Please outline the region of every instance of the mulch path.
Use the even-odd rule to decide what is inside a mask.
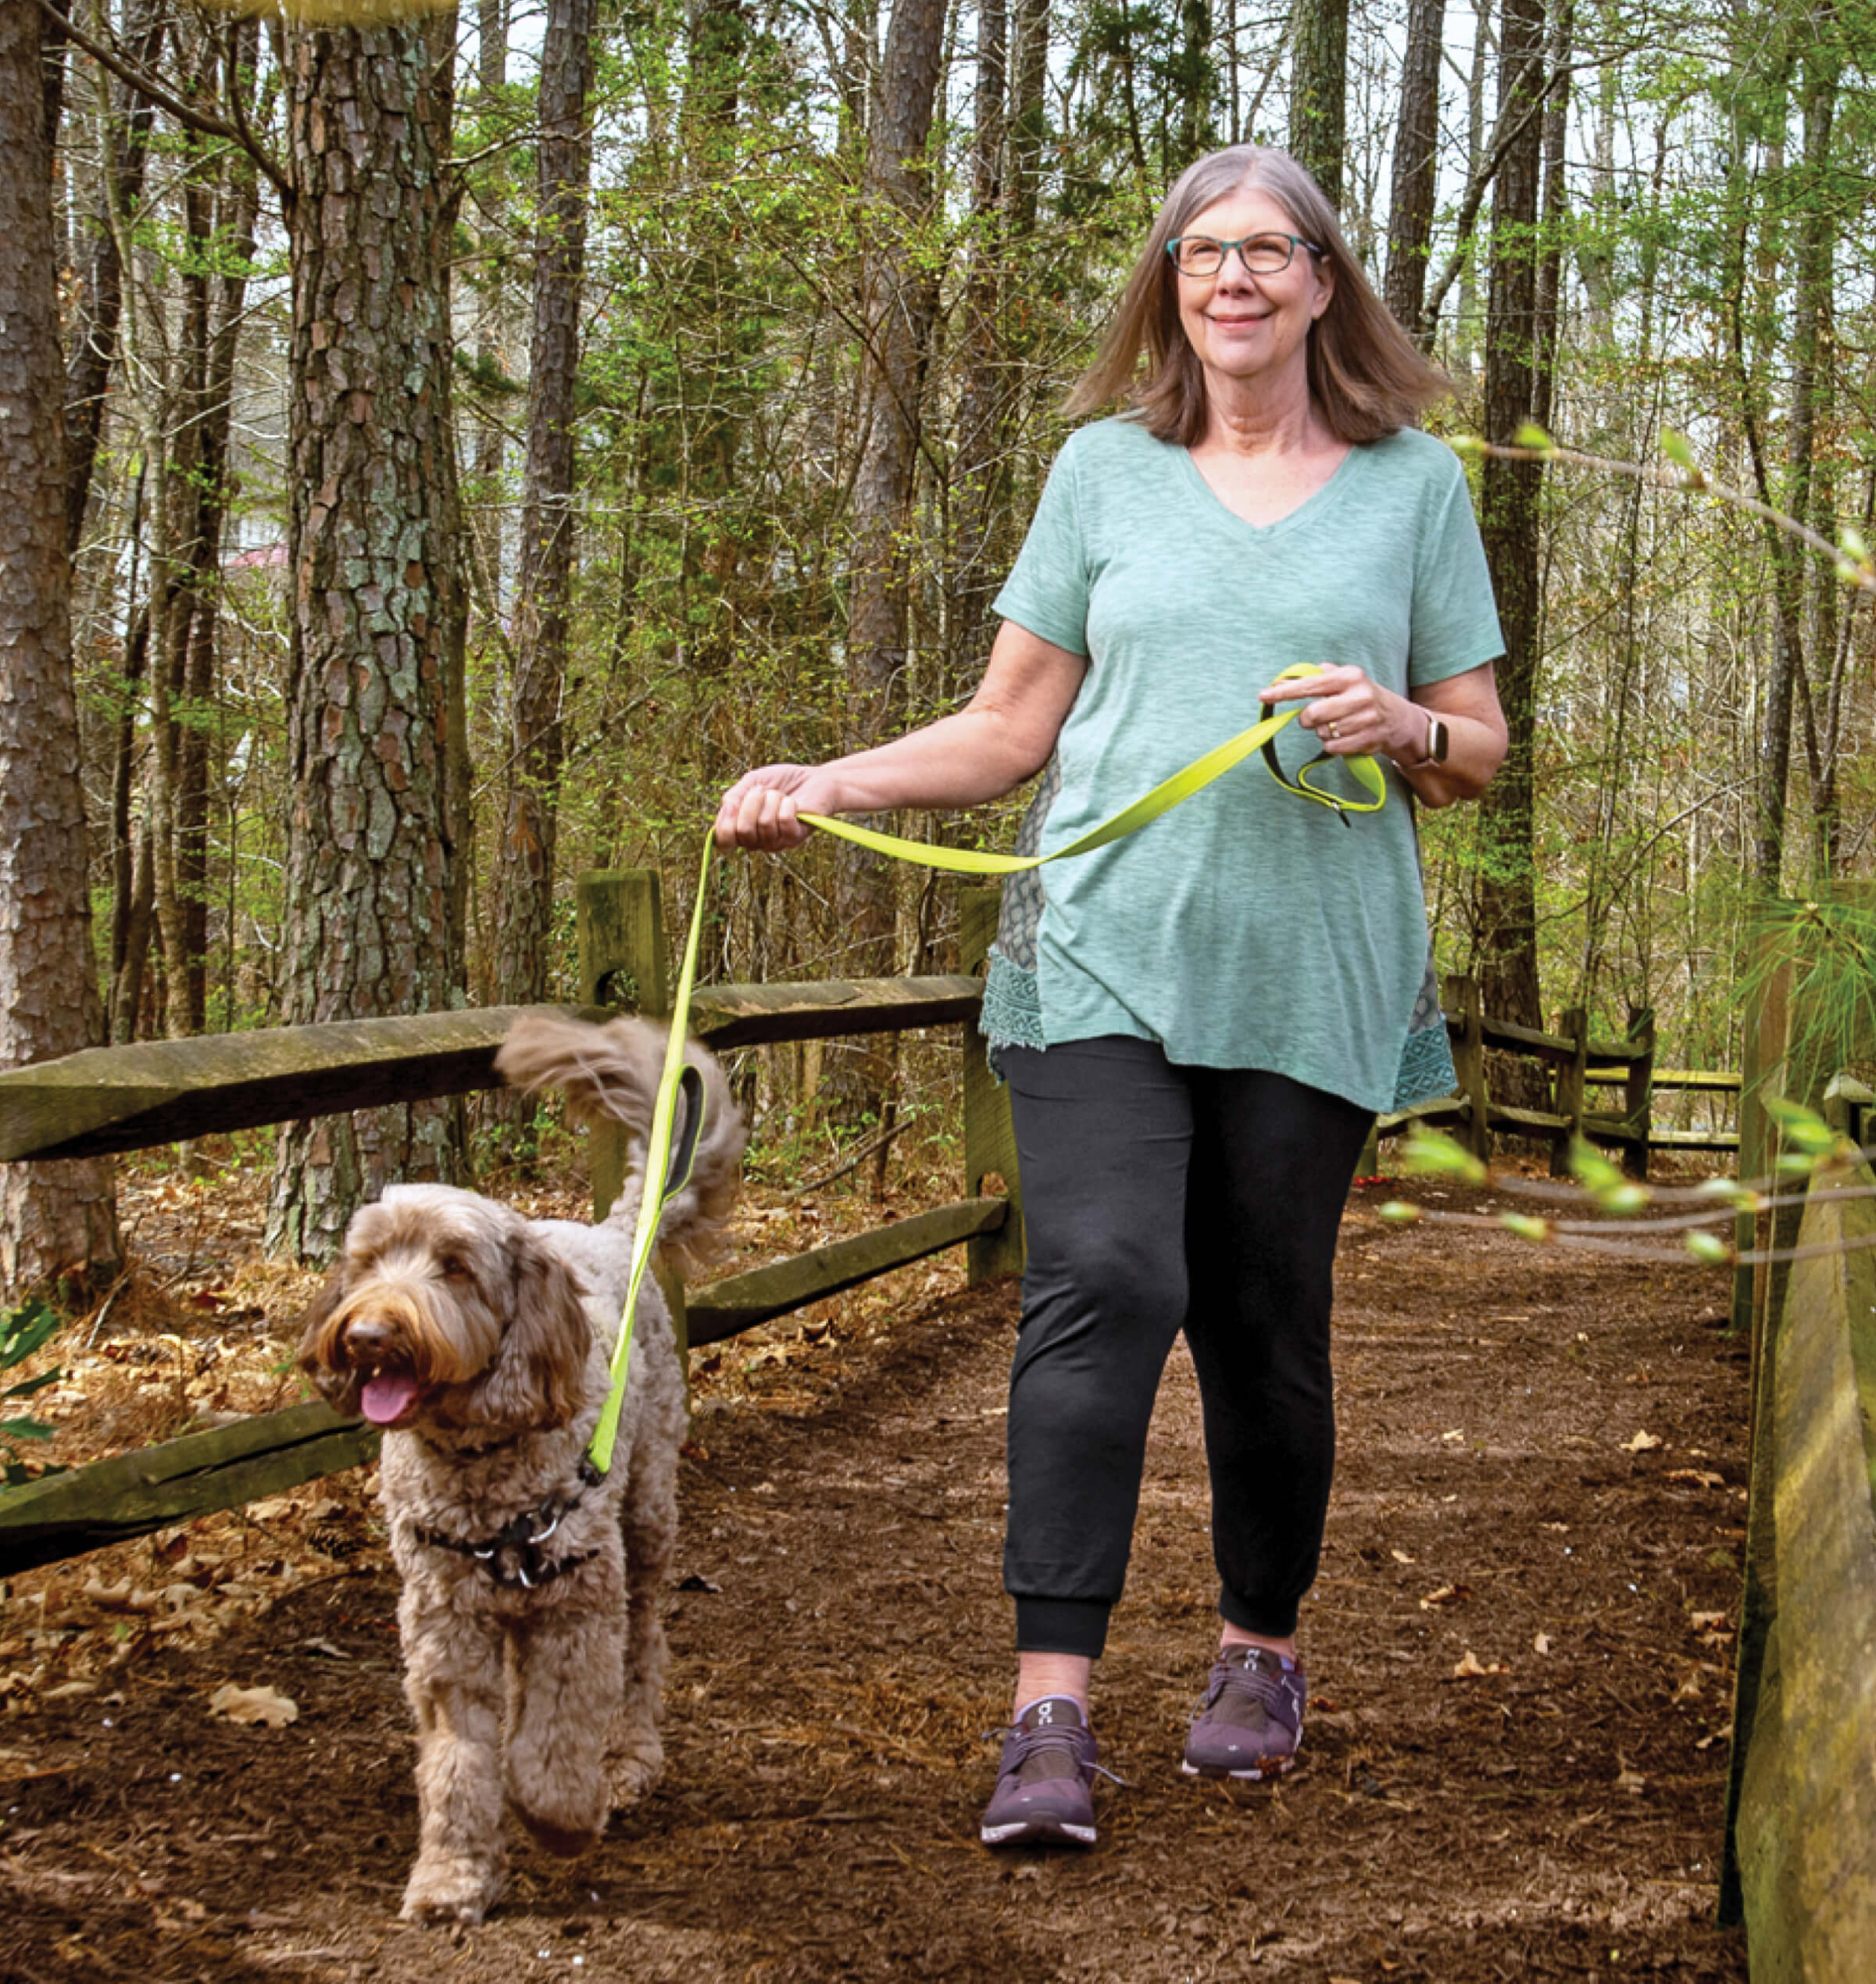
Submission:
[[[1212,1589],[1195,1391],[1182,1349],[1170,1366],[1155,1422],[1130,1588],[1096,1682],[1103,1754],[1127,1784],[1100,1787],[1101,1844],[1088,1855],[985,1852],[974,1833],[995,1750],[980,1734],[1006,1713],[1008,1619],[999,1582],[1003,1379],[1017,1301],[1009,1282],[824,1312],[702,1357],[671,1631],[666,1778],[585,1860],[560,1864],[520,1842],[505,1902],[477,1930],[423,1932],[394,1918],[415,1835],[410,1739],[397,1678],[393,1583],[363,1505],[321,1507],[332,1564],[207,1647],[151,1647],[92,1691],[19,1702],[0,1728],[0,1979],[419,1979],[499,1984],[544,1977],[776,1984],[831,1979],[1159,1984],[1272,1976],[1306,1980],[1744,1979],[1743,1937],[1713,1928],[1744,1511],[1746,1349],[1725,1334],[1717,1278],[1532,1246],[1497,1232],[1383,1226],[1360,1192],[1344,1230],[1338,1302],[1342,1457],[1323,1574],[1302,1628],[1313,1702],[1300,1768],[1279,1786],[1231,1789],[1182,1777],[1177,1746],[1210,1653]],[[299,1719],[284,1728],[236,1726],[207,1714],[209,1694],[230,1678],[291,1696]],[[1420,1189],[1453,1209],[1492,1203],[1459,1188]]]

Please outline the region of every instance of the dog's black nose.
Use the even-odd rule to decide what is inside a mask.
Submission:
[[[344,1340],[346,1349],[356,1356],[363,1356],[386,1349],[391,1342],[391,1332],[384,1324],[368,1317],[353,1319],[345,1325]]]

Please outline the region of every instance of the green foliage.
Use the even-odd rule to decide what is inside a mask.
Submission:
[[[1742,1013],[1754,1013],[1781,993],[1790,1018],[1781,1096],[1767,1096],[1765,1106],[1778,1118],[1785,1142],[1806,1151],[1808,1131],[1786,1097],[1817,1099],[1831,1074],[1844,1070],[1867,1078],[1876,1073],[1876,911],[1852,900],[1821,897],[1800,900],[1775,899],[1760,903],[1756,919],[1760,940],[1747,952],[1737,980],[1735,998]]]
[[[45,1346],[60,1327],[63,1318],[44,1303],[35,1299],[0,1314],[0,1372],[18,1366]],[[29,1415],[0,1418],[0,1448],[5,1457],[0,1463],[0,1480],[8,1487],[19,1486],[53,1470],[29,1466],[22,1458],[18,1442],[43,1442],[51,1438],[55,1428]],[[58,1382],[63,1373],[55,1367],[0,1390],[0,1402],[21,1400]]]

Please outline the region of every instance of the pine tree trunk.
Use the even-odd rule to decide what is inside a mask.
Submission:
[[[70,562],[66,545],[66,463],[63,431],[64,370],[59,343],[49,187],[51,158],[38,9],[0,6],[0,474],[7,495],[0,506],[0,1066],[17,1067],[71,1053],[87,1045],[87,1008],[96,1006],[87,891],[87,850],[70,623]],[[110,1163],[105,1160],[0,1167],[0,1290],[9,1300],[47,1284],[73,1292],[116,1272],[120,1255]]]
[[[538,174],[530,364],[530,409],[515,631],[515,665],[504,825],[495,864],[498,926],[496,985],[500,1003],[534,1003],[546,997],[555,872],[558,790],[565,749],[562,712],[574,547],[574,404],[591,146],[585,109],[593,68],[594,0],[551,0],[543,44],[539,98]]]
[[[1395,319],[1418,341],[1426,337],[1422,316],[1435,202],[1439,127],[1439,82],[1445,0],[1410,0],[1398,126],[1394,148],[1385,299]]]
[[[1540,601],[1538,508],[1542,476],[1538,464],[1487,457],[1483,467],[1481,525],[1506,646],[1497,678],[1510,735],[1507,759],[1481,801],[1481,870],[1476,901],[1485,1008],[1499,1017],[1533,1027],[1541,1024],[1535,915],[1534,758]],[[1505,155],[1494,188],[1485,361],[1485,413],[1487,440],[1510,445],[1533,412],[1537,261],[1535,234],[1542,156],[1542,120],[1530,116]],[[1499,129],[1520,116],[1542,85],[1543,0],[1505,0],[1500,48]]]
[[[332,31],[291,28],[285,60],[294,306],[289,414],[291,666],[288,742],[291,788],[282,1016],[288,1024],[438,1010],[448,1004],[456,975],[450,952],[450,855],[445,814],[446,712],[457,520],[450,409],[449,251],[454,204],[446,183],[453,23],[445,16]],[[356,1203],[399,1178],[450,1178],[457,1168],[451,1106],[422,1103],[288,1126],[278,1143],[267,1243],[308,1261],[329,1259]]]
[[[1292,55],[1288,139],[1290,153],[1309,170],[1330,202],[1339,208],[1342,196],[1342,164],[1345,144],[1348,0],[1293,0],[1292,21]]]

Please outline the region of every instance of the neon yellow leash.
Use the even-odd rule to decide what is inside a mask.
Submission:
[[[1339,760],[1370,797],[1360,800],[1328,792],[1310,782],[1310,774],[1317,765],[1338,762],[1325,751],[1300,768],[1294,781],[1285,777],[1274,755],[1274,738],[1302,712],[1299,702],[1277,713],[1267,702],[1256,724],[1195,760],[1104,823],[1049,855],[1011,856],[915,842],[834,818],[804,812],[797,817],[815,828],[880,853],[942,871],[979,876],[1011,874],[1095,851],[1142,829],[1261,750],[1276,781],[1295,795],[1331,808],[1349,825],[1349,813],[1378,812],[1386,803],[1385,777],[1371,756],[1352,755]],[[611,1387],[587,1452],[591,1468],[602,1477],[609,1471],[624,1395],[638,1297],[666,1202],[687,1181],[702,1126],[703,1098],[702,1080],[683,1059],[714,843],[713,830],[706,831],[690,928],[671,1012],[666,1053],[649,1136],[627,1293],[611,1365]],[[689,1102],[682,1136],[674,1139],[677,1101],[681,1089]],[[1285,670],[1277,680],[1298,679],[1323,671],[1306,663]]]

